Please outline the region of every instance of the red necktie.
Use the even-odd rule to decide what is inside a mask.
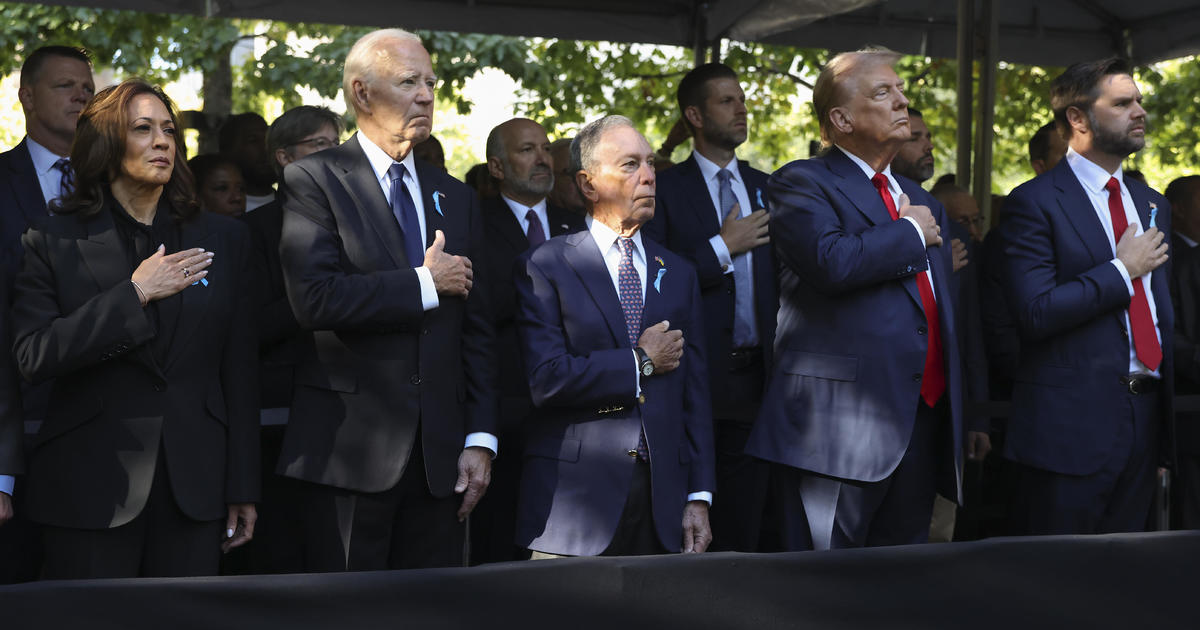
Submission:
[[[1144,277],[1131,279],[1134,290],[1134,295],[1131,300],[1128,313],[1136,356],[1150,371],[1157,370],[1162,361],[1162,350],[1157,337],[1144,286]],[[1119,182],[1114,178],[1110,178],[1105,187],[1109,193],[1108,202],[1115,244],[1119,241],[1128,224],[1122,201]]]
[[[920,396],[929,407],[934,407],[945,391],[945,376],[942,355],[942,347],[939,318],[936,302],[930,285],[928,273],[923,271],[916,275],[917,286],[927,321],[928,337],[927,349]],[[872,180],[893,220],[900,218],[888,188],[888,180],[881,172],[873,175]]]

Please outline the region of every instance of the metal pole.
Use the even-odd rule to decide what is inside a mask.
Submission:
[[[980,66],[980,84],[978,104],[978,125],[976,137],[974,180],[974,194],[986,225],[990,225],[991,217],[991,189],[993,154],[993,135],[994,111],[996,95],[996,73],[998,65],[998,20],[994,8],[994,0],[983,0],[981,20],[986,34],[984,42],[984,57]]]
[[[958,0],[958,24],[957,47],[958,71],[957,118],[956,183],[963,188],[969,188],[971,176],[972,100],[974,48],[974,0]]]

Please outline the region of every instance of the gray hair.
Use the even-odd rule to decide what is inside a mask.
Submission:
[[[416,35],[403,29],[393,28],[373,31],[363,36],[352,46],[345,59],[342,85],[344,98],[347,105],[347,115],[356,110],[352,84],[354,80],[360,79],[367,83],[373,82],[376,78],[375,71],[376,66],[387,59],[388,53],[380,48],[385,41],[394,40],[413,41],[421,45],[421,39]]]
[[[594,153],[601,137],[608,130],[617,127],[627,127],[637,130],[630,118],[619,115],[608,115],[585,125],[571,142],[571,162],[572,170],[576,173],[580,170],[590,171],[594,163]]]
[[[332,125],[339,136],[344,130],[344,123],[340,116],[326,107],[309,106],[303,105],[286,111],[270,125],[267,136],[267,146],[270,158],[278,175],[282,175],[282,168],[273,155],[279,149],[287,149],[310,135],[319,131],[326,125]]]

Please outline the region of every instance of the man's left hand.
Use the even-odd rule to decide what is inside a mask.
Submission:
[[[3,492],[0,492],[0,525],[2,525],[14,516],[14,511],[12,505],[11,497],[7,494]]]
[[[458,461],[458,478],[455,485],[454,491],[464,496],[457,515],[460,522],[464,521],[485,493],[490,482],[491,474],[492,454],[486,447],[471,446],[464,449]]]
[[[981,461],[985,458],[992,448],[988,432],[972,431],[968,431],[967,440],[967,456],[970,461]]]
[[[957,272],[968,265],[968,252],[965,244],[959,238],[951,239],[953,263],[953,272]]]
[[[232,549],[243,545],[252,539],[257,518],[256,506],[252,503],[242,503],[238,504],[229,504],[227,510],[227,524],[226,539],[221,546],[222,552],[227,553]]]
[[[707,549],[712,540],[712,534],[709,522],[709,504],[704,501],[689,501],[685,506],[683,517],[683,540],[682,553],[701,553]]]

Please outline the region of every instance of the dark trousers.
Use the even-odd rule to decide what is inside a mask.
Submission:
[[[711,524],[713,532],[712,551],[763,552],[761,543],[772,468],[769,463],[744,453],[745,445],[759,411],[764,387],[765,369],[761,350],[750,351],[747,361],[733,363],[730,372],[723,381],[713,383],[714,442],[716,455],[716,498],[711,510]]]
[[[663,554],[670,552],[662,545],[653,520],[651,471],[649,463],[637,460],[628,496],[612,540],[600,556],[625,556]],[[682,546],[682,541],[676,541],[677,545]]]
[[[166,466],[160,453],[147,503],[139,515],[125,525],[107,529],[93,530],[43,526],[45,557],[43,572],[44,579],[75,579],[141,577],[175,577],[216,575],[221,555],[220,546],[224,536],[225,519],[210,521],[194,521],[180,510],[173,495]]]
[[[258,518],[253,542],[232,550],[221,559],[221,575],[296,573],[303,571],[303,542],[300,525],[303,515],[301,509],[305,484],[300,481],[277,474],[273,466],[278,460],[286,425],[265,425],[261,428],[260,448],[262,465],[261,476],[262,499],[257,505]]]
[[[353,571],[464,566],[465,525],[456,519],[461,497],[456,493],[444,498],[436,498],[429,492],[419,435],[401,479],[390,489],[377,493],[365,493],[318,484],[305,484],[304,516],[305,570],[311,572]]]
[[[494,460],[491,472],[491,481],[484,496],[475,507],[469,519],[470,546],[469,565],[488,563],[530,559],[530,551],[515,544],[516,532],[516,511],[523,459],[523,437],[520,430],[503,433],[499,436],[499,443],[503,445],[504,454]]]
[[[1012,533],[1019,535],[1090,534],[1145,531],[1152,501],[1156,477],[1160,407],[1157,393],[1126,396],[1127,420],[1121,424],[1112,451],[1100,471],[1087,475],[1066,475],[1019,464],[1015,466],[1016,474],[1014,503],[1010,515]]]
[[[913,431],[906,451],[893,473],[879,482],[863,482],[834,478],[780,465],[773,467],[777,476],[782,517],[781,535],[784,547],[789,551],[912,544],[927,542],[941,454],[951,452],[948,444],[950,432],[947,404],[944,399],[934,409],[919,402]]]

